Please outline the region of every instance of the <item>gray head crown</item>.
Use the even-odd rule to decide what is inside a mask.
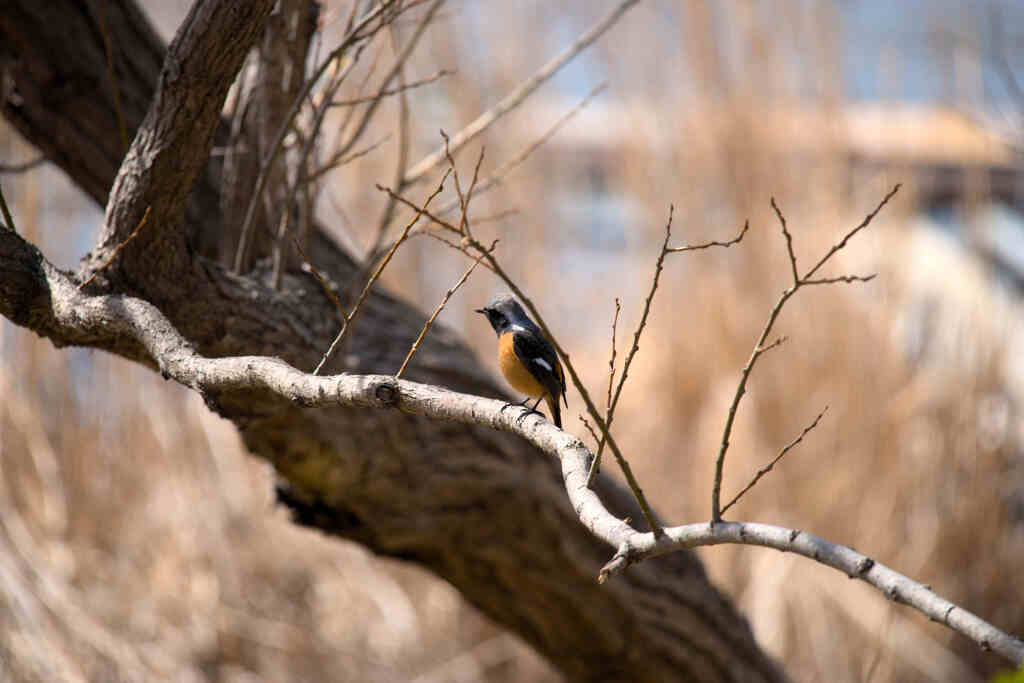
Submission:
[[[487,316],[489,321],[497,334],[501,334],[514,326],[522,327],[534,332],[540,332],[536,324],[532,321],[519,303],[511,294],[504,293],[495,296],[487,306],[476,311]]]

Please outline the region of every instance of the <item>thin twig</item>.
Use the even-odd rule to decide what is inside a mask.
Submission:
[[[707,249],[711,247],[722,247],[727,248],[742,241],[742,240],[749,228],[749,221],[745,221],[744,225],[736,237],[730,240],[724,242],[720,241],[714,241],[693,245],[689,245],[677,247],[670,247],[666,249],[667,253],[679,253],[691,251]]]
[[[480,195],[501,184],[506,176],[525,161],[535,150],[552,138],[559,129],[589,104],[591,100],[604,91],[607,87],[608,83],[604,81],[590,91],[583,99],[551,125],[544,133],[527,146],[518,154],[495,170],[492,174],[480,182],[474,194]],[[457,200],[452,200],[437,209],[437,214],[443,215],[459,207]],[[482,221],[478,219],[474,222],[478,224]]]
[[[610,411],[612,403],[612,392],[615,373],[615,363],[617,352],[616,346],[617,324],[621,308],[620,298],[615,297],[615,311],[612,324],[611,333],[611,353],[609,363],[609,374],[607,395],[606,402],[606,411]]]
[[[520,209],[510,208],[511,209],[506,209],[493,214],[482,216],[478,216],[474,218],[474,223],[478,225],[491,222],[495,222],[511,216],[517,215],[522,212]],[[479,188],[477,188],[475,195],[481,194]]]
[[[381,94],[393,80],[397,77],[444,0],[434,0],[428,8],[410,38],[397,57],[391,68],[385,75],[379,90],[371,100],[363,115],[353,131],[339,147],[339,154],[346,154],[362,136],[378,106],[383,99]]]
[[[580,420],[588,431],[594,440],[595,444],[599,441],[599,437],[595,430],[591,424],[586,418],[583,414],[578,416]]]
[[[361,309],[361,305],[368,295],[371,288],[388,264],[400,245],[406,240],[412,227],[418,222],[423,213],[421,209],[407,225],[367,282],[350,314],[346,315],[341,329],[321,361],[314,370],[312,374],[317,375],[330,358],[339,344],[344,338],[353,325],[355,319]],[[443,191],[443,186],[449,175],[450,171],[445,173],[436,190],[429,196],[424,204],[424,210],[435,197]]]
[[[462,213],[456,232],[461,235],[465,235],[464,228],[466,201],[462,190],[459,176],[456,164],[449,148],[450,139],[443,129],[439,131],[444,143],[445,157],[453,174],[454,185],[456,192],[458,205]]]
[[[398,194],[405,190],[404,169],[408,163],[410,144],[410,113],[407,94],[404,89],[405,83],[405,74],[404,69],[400,68],[397,75],[400,90],[398,113],[399,138],[398,145],[398,156],[395,164],[394,181]],[[375,261],[386,237],[387,232],[393,218],[397,201],[390,195],[379,220],[374,240],[367,252],[366,263],[368,267]],[[390,32],[393,46],[397,46],[396,28],[392,27]]]
[[[466,281],[483,258],[482,253],[465,272],[460,279],[456,282],[454,286],[448,289],[443,299],[426,322],[419,335],[413,344],[401,366],[395,375],[395,379],[399,379],[416,352],[426,334],[451,297]],[[498,240],[495,240],[490,247],[490,252],[496,247]]]
[[[841,240],[831,247],[821,259],[803,277],[799,276],[791,238],[784,216],[772,197],[771,204],[781,225],[794,282],[791,286],[784,290],[770,312],[760,335],[743,369],[729,409],[716,462],[712,493],[712,507],[711,524],[721,522],[720,495],[725,457],[728,451],[733,424],[750,375],[758,359],[767,351],[782,343],[783,337],[770,344],[766,342],[785,303],[804,285],[817,284],[828,284],[832,282],[859,282],[869,280],[873,277],[847,276],[815,280],[811,278],[834,254],[844,247],[853,236],[868,225],[902,186],[898,183],[860,224],[845,234]]]
[[[318,180],[329,172],[346,165],[366,155],[371,153],[392,138],[389,132],[379,140],[344,157],[337,155],[332,155],[332,158],[306,176],[305,183],[311,183]]]
[[[824,409],[819,413],[812,423],[803,429],[799,436],[784,447],[768,465],[758,471],[749,483],[730,501],[722,508],[721,512],[723,515],[735,504],[739,501],[741,497],[754,487],[761,478],[771,471],[778,462],[793,448],[800,443],[806,435],[816,427],[828,409],[827,404]]]
[[[818,270],[837,252],[846,246],[847,242],[860,231],[868,226],[880,211],[900,189],[902,184],[897,182],[876,207],[873,211],[866,215],[862,222],[844,236],[840,242],[835,245],[803,276],[802,280],[807,280],[813,277]]]
[[[878,274],[872,274],[867,276],[851,275],[846,275],[829,278],[814,279],[810,280],[806,279],[802,280],[802,285],[815,285],[841,283],[868,282],[875,278]]]
[[[637,0],[625,0],[621,2],[559,55],[545,65],[489,110],[485,112],[452,138],[450,152],[455,153],[505,114],[517,106],[561,68],[613,26],[624,13],[639,1]],[[415,183],[446,159],[446,150],[442,147],[422,160],[406,173],[405,179],[407,184]]]
[[[342,322],[346,321],[347,317],[341,304],[326,280],[314,266],[299,244],[298,240],[293,237],[292,239],[294,246],[304,263],[319,282],[324,292],[332,302],[340,314]]]
[[[469,188],[466,194],[462,209],[460,221],[460,229],[465,236],[472,237],[470,226],[468,220],[468,215],[469,203],[472,197],[478,181],[479,173],[486,149],[482,146],[475,166],[472,180]]]
[[[473,257],[466,248],[449,240],[438,234],[428,231],[422,231],[415,234],[421,234],[434,239],[440,242],[446,246],[467,256],[472,259]],[[482,266],[493,272],[493,268],[486,262],[481,262]]]
[[[797,260],[793,249],[791,233],[788,231],[786,219],[777,205],[774,197],[770,197],[770,204],[776,215],[781,225],[781,229],[783,234],[790,264],[793,281],[794,286],[798,286],[800,281],[797,264]]]
[[[779,337],[772,342],[765,346],[759,347],[759,352],[763,354],[768,351],[779,346],[789,338],[784,335]]]
[[[650,529],[657,538],[663,534],[661,526],[656,519],[629,465],[608,429],[564,348],[558,343],[534,304],[504,271],[492,256],[486,256],[494,271],[509,287],[517,298],[527,307],[533,318],[557,352],[574,385],[587,406],[587,410],[599,428],[608,446],[620,467]],[[474,240],[470,240],[470,245],[478,250],[482,247]]]
[[[616,408],[631,365],[639,349],[639,341],[647,322],[652,301],[658,286],[665,258],[668,253],[668,243],[671,237],[671,229],[674,212],[674,205],[670,205],[670,211],[665,230],[665,238],[658,255],[654,274],[650,291],[646,299],[640,321],[634,335],[633,344],[625,360],[614,395],[608,407],[605,425],[610,430]],[[588,486],[593,484],[594,479],[600,468],[600,462],[606,441],[602,437],[588,474]]]
[[[304,84],[285,117],[266,157],[261,161],[260,168],[253,194],[249,201],[240,232],[239,243],[236,250],[233,270],[236,274],[241,272],[251,238],[252,227],[257,208],[262,198],[271,170],[283,148],[283,142],[306,98],[329,67],[352,45],[368,37],[361,35],[361,31],[379,17],[392,2],[384,2],[377,5],[363,16],[356,26],[349,31],[339,44],[318,67]]]
[[[16,233],[16,227],[2,191],[2,186],[0,186],[0,210],[2,210],[4,223],[4,227],[10,231]]]
[[[397,87],[392,89],[383,89],[373,96],[369,96],[346,100],[331,101],[329,105],[332,108],[336,107],[351,106],[369,102],[378,97],[385,97],[407,92],[408,91],[434,82],[446,76],[452,75],[456,71],[443,69],[438,71],[434,74],[424,79],[405,84],[401,84]]]
[[[424,211],[423,215],[433,223],[457,235],[461,235],[459,229],[453,224],[428,211]],[[420,209],[415,204],[388,187],[382,186],[378,184],[376,187],[379,191],[384,192],[409,208],[415,211]]]
[[[93,274],[78,286],[78,290],[81,291],[99,275],[104,270],[110,265],[126,245],[136,237],[147,222],[151,210],[151,206],[147,206],[143,216],[135,229],[125,240],[118,244],[109,258],[92,273]]]
[[[662,533],[660,525],[657,521],[629,465],[611,434],[564,348],[560,345],[534,304],[504,270],[492,254],[488,252],[486,247],[470,236],[464,235],[458,245],[441,240],[471,258],[482,253],[484,257],[484,262],[509,288],[530,313],[533,319],[553,346],[570,378],[586,404],[588,413],[595,421],[620,467],[633,494],[650,528],[656,536]],[[456,227],[444,221],[433,219],[438,223],[457,234],[462,234]],[[413,203],[399,196],[399,201],[415,207]],[[421,214],[426,215],[426,206],[416,209]],[[455,173],[453,164],[448,168],[448,173]],[[457,193],[461,195],[461,191],[457,183]],[[380,186],[380,191],[389,191]],[[465,201],[464,195],[461,201]]]

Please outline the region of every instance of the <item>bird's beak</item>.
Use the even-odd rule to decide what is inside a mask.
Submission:
[[[486,309],[475,309],[475,312],[480,313],[486,315],[487,313]]]

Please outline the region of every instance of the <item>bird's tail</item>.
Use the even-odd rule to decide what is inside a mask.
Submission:
[[[545,395],[545,401],[547,407],[551,413],[554,424],[559,428],[562,429],[561,414],[561,408],[557,399],[553,400],[549,395]]]

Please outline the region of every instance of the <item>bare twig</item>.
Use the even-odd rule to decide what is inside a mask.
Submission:
[[[381,261],[372,276],[368,280],[350,314],[344,316],[342,327],[323,358],[311,374],[317,375],[333,354],[338,345],[344,338],[353,325],[363,303],[372,287],[390,261],[397,249],[407,238],[411,229],[419,220],[424,211],[420,209],[393,244],[390,250]],[[435,191],[428,197],[424,204],[425,209],[434,198],[443,191],[443,186],[450,172],[445,174]]]
[[[739,501],[741,497],[754,487],[761,478],[771,471],[778,462],[793,448],[800,443],[806,435],[816,427],[828,409],[827,405],[816,417],[811,424],[804,428],[798,437],[782,448],[775,458],[770,461],[768,465],[758,471],[749,483],[731,500],[722,508],[721,513],[724,514],[730,508]]]
[[[720,241],[711,241],[704,243],[693,245],[689,245],[677,247],[670,247],[666,249],[667,253],[680,253],[689,251],[702,250],[717,246],[727,248],[742,241],[742,240],[749,228],[749,221],[745,221],[744,225],[736,237],[730,240],[724,242]]]
[[[404,178],[404,169],[408,162],[410,143],[410,114],[407,94],[404,89],[405,81],[404,69],[399,69],[397,76],[400,89],[398,119],[399,132],[398,151],[394,174],[394,183],[399,194],[405,189]],[[390,195],[379,220],[374,240],[367,252],[365,261],[368,266],[374,262],[377,257],[385,238],[396,208],[396,200]],[[393,44],[397,44],[396,31],[392,26],[391,35]]]
[[[454,224],[439,217],[435,214],[424,210],[423,215],[433,223],[444,229],[457,235],[461,235],[460,230]],[[402,196],[396,193],[393,189],[379,185],[376,185],[378,190],[386,193],[397,201],[403,204],[414,211],[421,210],[415,204]]]
[[[711,524],[721,523],[720,495],[724,462],[729,446],[729,440],[738,408],[746,389],[746,384],[757,361],[764,353],[781,343],[782,338],[766,345],[767,340],[784,305],[803,285],[826,284],[833,282],[859,282],[869,280],[873,277],[850,276],[813,280],[812,276],[837,252],[844,247],[853,236],[868,225],[877,214],[897,192],[901,186],[897,184],[865,218],[860,224],[845,234],[841,240],[831,247],[821,259],[803,277],[799,276],[796,259],[792,245],[792,238],[787,227],[785,218],[772,197],[771,204],[780,222],[790,263],[790,269],[794,279],[792,285],[785,289],[771,311],[760,335],[743,369],[728,412],[716,463],[712,494],[712,507]]]
[[[776,203],[774,197],[770,197],[770,204],[776,215],[780,223],[789,259],[794,286],[798,286],[800,281],[797,265],[797,261],[792,244],[792,237],[787,228],[786,220]]]
[[[844,248],[851,238],[863,229],[867,227],[881,210],[900,189],[902,184],[897,182],[893,187],[870,213],[866,215],[862,222],[849,232],[836,244],[803,276],[802,280],[810,280],[817,272],[835,253]]]
[[[764,346],[759,347],[759,350],[762,354],[774,348],[779,346],[789,338],[784,335],[779,337],[772,342]]]
[[[396,58],[391,68],[385,75],[377,94],[370,100],[369,104],[359,122],[343,144],[339,146],[338,155],[345,155],[361,137],[376,110],[383,98],[381,94],[393,80],[397,77],[444,0],[434,0],[427,9],[410,38]]]
[[[377,98],[391,96],[397,94],[404,93],[408,91],[434,82],[446,76],[452,75],[456,71],[443,69],[426,78],[408,83],[402,83],[398,87],[390,89],[383,89],[374,95],[346,100],[338,100],[330,102],[329,107],[336,107],[351,106],[370,102]]]
[[[305,183],[311,183],[317,181],[329,172],[354,161],[373,152],[390,139],[391,133],[385,135],[380,139],[361,149],[355,151],[344,157],[334,154],[329,160],[307,175],[305,179]]]
[[[805,279],[801,281],[801,285],[815,285],[841,283],[868,282],[875,278],[878,274],[872,274],[867,276],[851,275],[846,275],[829,278],[812,279],[812,280]]]
[[[56,304],[40,308],[37,324],[53,339],[76,340],[99,347],[129,341],[169,378],[206,396],[246,390],[310,408],[396,409],[422,418],[485,426],[515,434],[561,462],[564,486],[571,505],[584,527],[617,551],[600,572],[599,581],[647,558],[687,548],[724,544],[760,546],[798,554],[873,586],[888,599],[909,606],[1018,666],[1024,663],[1024,642],[944,598],[922,584],[848,547],[834,544],[797,529],[742,522],[699,523],[662,529],[662,534],[637,532],[623,519],[609,512],[595,492],[584,484],[592,455],[578,439],[549,424],[526,424],[505,409],[505,402],[380,375],[339,375],[332,377],[313,377],[276,358],[251,356],[207,358],[200,355],[153,304],[128,295],[96,296],[80,293],[67,274],[41,258],[35,249],[21,241],[20,252],[39,260],[44,289]]]
[[[110,257],[93,272],[90,277],[80,284],[77,288],[81,291],[99,275],[104,270],[110,265],[126,245],[132,241],[140,232],[147,222],[151,210],[151,206],[147,206],[146,210],[137,226],[131,234],[115,248]]]
[[[507,175],[520,165],[538,148],[552,138],[559,129],[590,103],[593,99],[607,88],[607,82],[602,82],[588,93],[580,102],[564,114],[549,127],[544,133],[527,146],[518,154],[495,170],[491,175],[481,181],[476,189],[475,194],[479,195],[501,184]],[[438,208],[436,214],[443,215],[459,207],[457,200],[452,200]],[[474,222],[479,224],[482,220],[478,219]]]
[[[545,65],[489,110],[481,115],[452,138],[450,152],[455,153],[509,111],[517,106],[562,67],[614,25],[625,12],[638,2],[638,0],[623,0],[592,27],[581,35],[559,55]],[[441,148],[425,158],[407,172],[405,178],[407,184],[415,183],[446,159],[446,150]]]
[[[319,80],[335,60],[340,59],[351,46],[368,37],[361,32],[381,16],[384,11],[396,1],[378,3],[361,18],[357,24],[349,31],[339,44],[318,67],[302,87],[285,117],[275,137],[265,158],[261,161],[259,174],[243,220],[234,263],[234,272],[239,274],[244,264],[251,236],[252,228],[257,208],[262,198],[271,170],[283,148],[283,142],[304,101]]]
[[[326,280],[314,266],[300,245],[297,239],[293,238],[293,244],[305,264],[316,278],[320,284],[325,293],[332,302],[338,311],[343,323],[348,319],[339,300],[331,288]]]
[[[596,444],[600,439],[594,428],[584,415],[582,414],[578,416],[580,420],[588,431]]]
[[[749,222],[746,222],[736,237],[727,241],[713,241],[701,244],[678,247],[669,247],[668,243],[671,236],[671,228],[674,206],[670,206],[670,213],[666,229],[666,235],[656,263],[656,267],[651,289],[645,302],[641,320],[635,333],[633,344],[624,364],[614,396],[609,405],[606,422],[609,428],[613,419],[615,410],[631,364],[636,353],[639,349],[639,339],[647,320],[650,310],[650,306],[657,288],[666,255],[672,253],[680,253],[717,247],[728,248],[742,240],[749,228]],[[587,480],[588,486],[592,484],[599,469],[604,446],[604,439],[602,439],[590,467]]]
[[[628,484],[641,509],[648,524],[655,534],[660,534],[660,527],[630,467],[607,428],[603,419],[580,378],[568,355],[555,338],[534,304],[504,270],[493,255],[469,233],[468,222],[465,232],[445,221],[434,219],[436,223],[461,236],[460,242],[457,246],[444,240],[448,244],[471,258],[483,254],[485,264],[509,287],[512,292],[528,310],[539,327],[555,349],[571,379],[587,406],[587,411],[600,429],[603,436],[622,470]],[[448,154],[450,165],[446,174],[451,173],[454,179],[457,193],[464,215],[467,204],[466,196],[462,191],[454,161]],[[474,175],[475,184],[482,156],[482,151]],[[399,197],[399,201],[415,207],[413,203]],[[418,214],[425,214],[425,207],[417,208]],[[390,191],[379,186],[380,191]]]
[[[434,239],[448,247],[472,258],[472,255],[468,254],[466,248],[449,240],[442,236],[432,232],[427,231],[423,231],[418,233]],[[493,268],[486,262],[481,262],[481,265],[487,269],[493,272]]]
[[[448,290],[440,303],[426,322],[420,333],[410,349],[400,368],[395,374],[395,378],[399,379],[416,352],[426,334],[451,297],[466,281],[483,258],[485,254],[481,254],[465,272],[459,280]],[[488,251],[493,251],[497,244],[498,240],[495,240]]]
[[[474,223],[478,225],[491,222],[495,222],[511,216],[519,214],[520,210],[515,208],[511,208],[496,212],[497,213],[481,216],[474,217]],[[474,194],[480,195],[479,186]]]
[[[621,308],[620,300],[617,296],[615,299],[615,311],[612,324],[611,333],[611,353],[609,363],[609,376],[606,403],[606,411],[610,412],[612,403],[612,392],[615,373],[615,363],[617,352],[616,347],[617,323]]]
[[[668,243],[671,237],[671,228],[674,212],[674,205],[670,205],[670,211],[665,230],[665,238],[658,255],[654,274],[650,291],[646,299],[640,321],[634,334],[633,343],[626,357],[613,398],[608,406],[605,426],[610,430],[611,425],[614,418],[614,412],[617,405],[632,362],[639,350],[639,341],[647,322],[652,301],[658,286],[665,258],[668,253]],[[588,477],[588,485],[592,485],[600,466],[600,462],[605,444],[605,437],[600,441]]]
[[[472,237],[470,225],[468,219],[468,214],[469,204],[477,184],[479,176],[479,172],[485,153],[485,148],[481,147],[480,153],[477,160],[470,186],[468,189],[464,198],[460,195],[459,199],[461,204],[461,214],[459,226],[461,233],[468,237]]]

